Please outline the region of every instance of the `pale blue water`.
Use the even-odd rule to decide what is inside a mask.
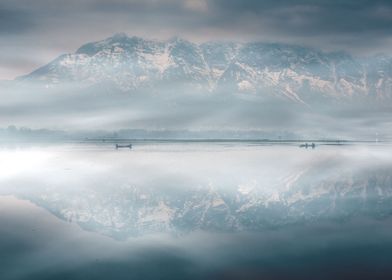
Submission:
[[[392,174],[392,146],[381,144],[359,144],[340,146],[319,145],[314,149],[300,149],[297,144],[282,145],[259,143],[181,143],[135,142],[132,150],[126,149],[115,150],[113,144],[1,145],[0,153],[0,279],[263,279],[391,279],[392,239]]]

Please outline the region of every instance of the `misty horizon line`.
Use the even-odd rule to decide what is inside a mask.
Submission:
[[[104,142],[111,143],[111,141],[128,141],[132,140],[137,141],[169,141],[220,142],[247,142],[251,141],[262,142],[301,142],[305,141],[318,142],[331,142],[342,143],[346,142],[383,143],[387,143],[392,141],[392,136],[384,134],[368,135],[339,136],[333,133],[306,132],[302,133],[286,130],[246,129],[171,129],[165,128],[159,129],[127,128],[112,130],[99,129],[93,130],[68,130],[43,128],[18,127],[10,124],[8,127],[0,127],[0,142],[15,141],[24,141],[28,140],[35,141],[71,141],[94,142]]]

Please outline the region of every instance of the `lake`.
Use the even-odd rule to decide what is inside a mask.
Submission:
[[[288,279],[392,279],[392,146],[387,143],[352,143],[345,145],[330,145],[318,142],[315,148],[299,148],[297,143],[221,142],[149,142],[137,141],[131,149],[115,149],[113,143],[21,144],[0,144],[0,279]]]

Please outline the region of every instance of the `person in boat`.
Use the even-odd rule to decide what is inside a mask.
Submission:
[[[132,144],[126,145],[121,145],[117,144],[115,145],[116,149],[123,148],[127,148],[132,149]]]

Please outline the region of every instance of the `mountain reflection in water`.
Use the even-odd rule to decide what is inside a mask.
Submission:
[[[392,275],[388,260],[392,258],[391,216],[392,202],[391,147],[387,145],[358,145],[337,147],[321,146],[314,150],[306,150],[291,146],[267,146],[234,144],[178,143],[136,145],[133,150],[114,150],[110,145],[68,145],[41,147],[1,147],[0,152],[0,221],[2,225],[0,232],[0,271],[4,271],[4,279],[168,279],[198,279],[202,278],[223,279],[302,279],[306,278],[329,279],[390,279]]]

